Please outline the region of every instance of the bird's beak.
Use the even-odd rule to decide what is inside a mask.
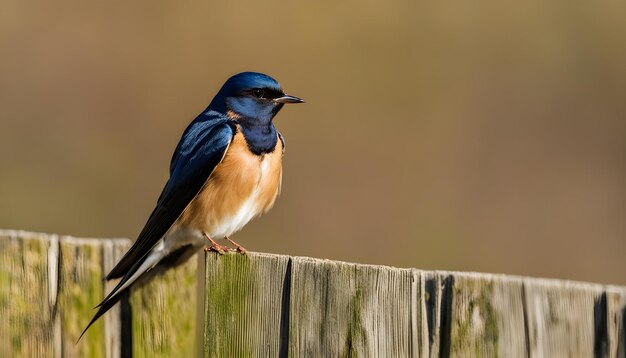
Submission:
[[[286,104],[291,103],[302,103],[306,102],[302,99],[294,96],[286,95],[286,94],[281,97],[279,97],[272,100],[276,103]]]

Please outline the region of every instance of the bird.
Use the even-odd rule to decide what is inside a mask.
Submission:
[[[225,239],[235,246],[237,251],[245,254],[245,249],[229,237],[244,227],[249,221],[271,209],[280,193],[282,178],[282,161],[285,150],[284,138],[274,125],[273,119],[285,104],[304,103],[303,99],[286,94],[278,82],[268,75],[256,72],[242,72],[231,77],[226,81],[205,110],[188,125],[174,151],[169,168],[169,177],[152,212],[137,239],[105,278],[109,280],[122,278],[97,307],[97,311],[80,336],[79,340],[96,321],[119,301],[124,293],[133,285],[146,282],[157,274],[185,261],[203,248],[220,252],[234,250],[218,244],[215,240]]]

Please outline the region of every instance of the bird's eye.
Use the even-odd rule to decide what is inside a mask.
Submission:
[[[252,92],[253,96],[260,99],[265,98],[265,92],[261,89],[256,88],[258,89],[253,89]]]

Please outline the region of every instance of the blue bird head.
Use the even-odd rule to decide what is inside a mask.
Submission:
[[[270,124],[273,118],[284,105],[288,103],[304,103],[303,99],[285,94],[277,81],[269,76],[261,73],[251,72],[244,72],[233,76],[227,80],[211,103],[209,108],[218,111],[227,115],[232,119],[241,122],[245,125],[265,125]]]

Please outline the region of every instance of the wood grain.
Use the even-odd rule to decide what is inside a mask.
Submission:
[[[450,308],[450,334],[448,350],[451,356],[509,356],[522,357],[528,355],[526,339],[522,280],[499,276],[456,273],[452,275]]]
[[[105,287],[103,280],[104,240],[92,239],[79,239],[70,237],[13,231],[0,231],[0,316],[8,322],[8,327],[3,322],[0,334],[0,351],[8,352],[10,356],[25,356],[58,357],[62,356],[119,357],[119,353],[107,348],[119,346],[119,338],[105,334],[118,328],[106,326],[119,324],[119,315],[112,314],[92,327],[78,345],[76,341],[93,314],[93,308],[102,299]],[[107,243],[117,257],[107,257],[108,260],[118,260],[120,251],[129,245],[128,240],[115,240]]]
[[[197,260],[192,258],[184,264],[168,271],[164,274],[156,277],[146,284],[138,288],[133,288],[131,293],[130,302],[132,313],[132,327],[133,357],[190,357],[194,354],[195,328],[197,309],[196,296],[196,272]]]
[[[594,319],[597,314],[606,314],[598,312],[595,306],[596,301],[601,296],[602,290],[599,286],[568,282],[561,282],[550,280],[531,280],[527,279],[524,284],[528,329],[529,348],[531,356],[593,356],[596,338]]]
[[[413,352],[413,324],[413,274],[411,270],[376,266],[361,265],[297,257],[293,258],[289,336],[289,355],[294,357],[367,356],[410,356]]]
[[[281,335],[284,331],[281,326],[286,318],[283,313],[283,306],[288,304],[284,301],[283,288],[289,284],[285,281],[290,259],[286,256],[258,254],[245,255],[230,253],[223,255],[206,253],[206,287],[204,306],[205,331],[203,344],[205,357],[275,357],[281,355]]]
[[[2,356],[73,357],[187,357],[191,356],[220,357],[242,356],[251,357],[544,357],[626,357],[626,287],[486,274],[420,270],[356,264],[308,258],[254,253],[221,255],[206,253],[132,291],[129,299],[114,308],[89,330],[78,345],[74,342],[94,312],[92,308],[116,282],[104,282],[102,278],[128,248],[129,240],[85,239],[12,231],[0,231],[0,350]]]

